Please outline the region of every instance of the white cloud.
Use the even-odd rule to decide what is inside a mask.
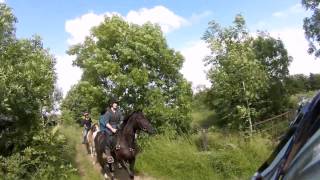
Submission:
[[[71,20],[67,20],[65,24],[65,29],[70,35],[70,36],[67,41],[69,45],[80,43],[84,41],[85,37],[89,35],[90,33],[90,29],[93,27],[98,25],[104,20],[105,16],[108,16],[109,17],[115,14],[119,14],[114,12],[110,13],[106,13],[98,15],[94,13],[91,12]]]
[[[0,3],[5,3],[5,0],[0,0]]]
[[[294,14],[306,13],[306,11],[305,11],[300,3],[296,4],[286,9],[281,11],[275,12],[271,15],[274,17],[281,18],[286,18]]]
[[[142,8],[137,11],[132,10],[128,12],[128,14],[123,18],[129,22],[141,25],[147,22],[155,23],[159,24],[163,32],[166,33],[170,32],[188,24],[187,20],[177,15],[173,12],[163,6],[156,6],[150,9]],[[108,12],[100,14],[96,14],[92,12],[90,12],[74,19],[67,20],[65,24],[65,30],[70,34],[70,38],[67,40],[70,45],[78,43],[83,42],[86,36],[90,35],[90,29],[95,26],[99,25],[104,19],[105,16],[111,17],[109,16],[116,15],[121,16],[121,14],[114,12]],[[206,13],[205,15],[209,12]]]
[[[188,21],[180,16],[176,15],[176,14],[165,7],[163,6],[154,6],[156,7],[150,9],[144,8],[140,9],[137,11],[131,11],[127,14],[126,19],[129,23],[130,22],[141,25],[147,22],[155,23],[159,24],[161,28],[164,33],[167,33],[188,24]]]
[[[180,50],[180,51],[185,58],[185,61],[182,68],[181,72],[188,81],[192,82],[192,86],[194,90],[198,85],[204,85],[209,88],[210,84],[209,80],[207,80],[206,76],[206,72],[208,69],[208,67],[205,67],[203,60],[205,56],[209,55],[210,51],[204,41],[196,41],[198,42],[193,42],[191,43],[186,47]]]
[[[298,28],[285,28],[281,29],[275,30],[270,31],[270,35],[276,38],[280,37],[280,39],[284,42],[285,46],[288,51],[289,55],[293,57],[293,61],[289,67],[290,74],[300,74],[300,73],[308,75],[310,73],[320,73],[320,62],[319,60],[315,60],[314,56],[308,54],[307,51],[308,47],[308,43],[306,39],[305,38],[303,30]]]
[[[65,96],[67,92],[71,87],[71,86],[75,84],[80,80],[82,72],[80,68],[72,66],[72,61],[73,61],[75,57],[67,55],[59,55],[56,57],[57,61],[57,62],[55,66],[56,72],[58,76],[58,78],[57,83],[58,81],[58,86],[62,88],[63,94]]]

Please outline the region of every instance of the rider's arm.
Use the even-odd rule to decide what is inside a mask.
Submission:
[[[108,123],[107,122],[107,126],[106,124],[107,128],[108,128],[114,133],[118,130],[114,128]]]
[[[112,131],[114,134],[116,131],[116,129],[112,127],[110,123],[109,122],[111,119],[111,115],[110,114],[106,114],[106,127]]]

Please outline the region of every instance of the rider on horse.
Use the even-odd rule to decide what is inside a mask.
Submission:
[[[119,101],[116,99],[114,98],[110,100],[109,107],[107,110],[104,115],[101,116],[99,121],[100,129],[103,132],[107,135],[107,146],[105,150],[106,156],[107,154],[107,159],[108,163],[113,163],[114,161],[113,157],[112,157],[110,152],[112,148],[114,148],[116,143],[115,134],[118,130],[123,120],[123,117],[118,107]]]
[[[91,125],[92,121],[90,117],[89,118],[89,114],[90,113],[86,112],[82,115],[84,115],[84,117],[81,123],[83,126],[84,127],[83,132],[83,140],[82,144],[83,144],[87,143],[87,139],[86,137],[90,128],[91,128]]]

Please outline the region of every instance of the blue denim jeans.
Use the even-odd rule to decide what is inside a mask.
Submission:
[[[86,136],[87,136],[89,129],[85,128],[83,130],[83,143],[88,143],[87,140]]]

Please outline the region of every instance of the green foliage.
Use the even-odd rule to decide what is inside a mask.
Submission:
[[[292,95],[299,93],[304,93],[310,91],[315,91],[320,89],[320,74],[316,74],[310,73],[310,75],[308,76],[303,74],[299,74],[291,75],[287,78],[286,83],[286,87],[289,93]]]
[[[289,107],[292,109],[297,109],[299,105],[299,104],[303,98],[309,99],[309,100],[313,98],[316,95],[317,91],[309,91],[307,92],[301,92],[290,96],[289,103]]]
[[[320,1],[318,0],[302,0],[302,5],[308,10],[312,11],[314,13],[310,16],[312,17],[307,17],[304,19],[303,28],[304,28],[306,37],[309,42],[309,47],[308,51],[310,54],[314,54],[317,57],[319,57],[320,55],[319,45],[320,35],[319,19],[320,13],[319,9],[319,5]]]
[[[179,71],[181,68],[184,60],[181,54],[169,48],[159,26],[148,23],[141,26],[128,23],[119,17],[113,17],[111,18],[106,18],[102,24],[92,29],[91,35],[87,37],[84,43],[71,47],[68,53],[77,57],[73,63],[83,69],[83,75],[82,80],[90,82],[93,86],[102,88],[105,93],[105,97],[118,97],[122,108],[127,112],[138,109],[143,109],[156,127],[167,126],[173,126],[176,130],[185,132],[189,130],[190,116],[190,105],[192,93],[190,85],[183,77]],[[96,101],[100,101],[104,99],[96,99]]]
[[[319,90],[320,88],[320,74],[316,74],[310,73],[309,77],[308,81],[309,79],[309,90],[313,91],[315,90]]]
[[[201,135],[194,135],[187,137],[179,137],[173,138],[170,136],[163,135],[150,138],[150,137],[144,142],[143,151],[139,154],[136,167],[138,172],[141,171],[144,173],[160,179],[229,179],[248,179],[255,171],[259,166],[267,157],[271,151],[271,142],[265,138],[258,136],[245,140],[238,134],[228,134],[228,135],[217,132],[209,132],[208,137],[209,151],[199,151],[201,138]]]
[[[74,172],[74,170],[65,155],[68,150],[64,139],[58,132],[57,127],[50,129],[42,127],[44,123],[41,118],[41,112],[45,106],[49,112],[55,106],[55,101],[59,101],[59,96],[55,90],[55,85],[56,75],[54,71],[55,58],[43,47],[40,37],[36,36],[29,39],[17,39],[15,36],[15,29],[14,25],[17,20],[5,4],[0,3],[0,178],[4,177],[9,180],[14,179],[68,179],[68,176]]]
[[[296,94],[302,92],[307,92],[309,88],[308,76],[301,74],[296,74],[294,75],[290,75],[287,80],[286,82],[286,86],[290,94]]]
[[[245,21],[241,15],[237,15],[232,27],[223,28],[214,22],[210,22],[207,30],[203,38],[209,45],[213,55],[206,57],[205,61],[211,66],[208,76],[212,84],[212,88],[201,93],[207,94],[207,102],[210,108],[214,109],[217,114],[216,124],[233,128],[239,128],[243,130],[250,128],[252,131],[252,125],[255,121],[275,115],[287,110],[289,97],[285,82],[289,74],[288,66],[293,58],[289,57],[283,43],[280,39],[274,39],[264,32],[260,32],[256,38],[250,37],[245,25]]]
[[[8,43],[14,39],[15,35],[15,29],[14,25],[17,21],[16,17],[12,14],[11,9],[3,3],[0,3],[0,42],[1,46],[0,47],[0,51],[3,51],[4,46]]]
[[[24,149],[20,152],[15,153],[8,157],[0,156],[0,177],[5,177],[9,180],[14,179],[67,179],[76,171],[69,162],[71,160],[66,157],[69,150],[64,137],[58,131],[58,126],[49,131],[49,133],[47,129],[40,130],[33,136],[29,146]]]
[[[44,106],[52,107],[53,101],[54,84],[56,77],[54,70],[55,60],[43,46],[40,37],[36,36],[30,39],[16,39],[14,29],[15,18],[8,7],[4,4],[0,4],[0,45],[1,43],[0,52],[0,154],[3,155],[9,154],[12,152],[18,151],[26,146],[32,134],[29,134],[31,129],[40,123],[40,117],[41,107]]]
[[[72,87],[69,91],[66,97],[63,99],[61,107],[62,107],[62,118],[64,122],[70,124],[80,120],[82,113],[86,111],[91,112],[91,117],[98,119],[101,110],[105,108],[108,99],[107,99],[103,90],[100,86],[94,86],[87,81],[80,81],[80,82]]]
[[[292,57],[288,56],[288,53],[284,46],[283,42],[279,39],[275,39],[264,33],[260,33],[258,37],[253,40],[252,47],[255,53],[255,57],[262,63],[263,68],[266,72],[268,77],[268,85],[267,90],[264,95],[263,94],[261,100],[262,104],[258,105],[263,117],[264,118],[279,114],[280,113],[287,110],[289,94],[286,88],[285,83],[289,75],[289,65],[292,60]]]
[[[192,117],[192,121],[191,126],[193,130],[198,130],[204,128],[208,128],[214,125],[214,124],[217,119],[216,114],[214,110],[210,110],[207,108],[205,109],[198,109],[192,112],[191,115]]]
[[[238,138],[238,139],[233,135],[228,135],[224,137],[220,134],[209,134],[209,142],[215,142],[209,146],[212,152],[209,160],[214,171],[222,175],[223,179],[248,179],[256,170],[262,163],[267,156],[271,151],[271,143],[267,140],[258,136],[248,140],[249,141],[244,141],[244,139]],[[219,140],[214,137],[210,136],[218,136]],[[221,139],[225,139],[224,143]],[[214,140],[210,139],[213,138]]]
[[[252,46],[252,38],[249,37],[246,29],[244,20],[242,16],[236,16],[234,23],[234,26],[227,28],[221,28],[216,22],[210,22],[209,27],[203,38],[208,43],[213,55],[209,56],[205,59],[208,64],[212,65],[208,75],[212,85],[209,98],[212,100],[210,104],[216,111],[219,118],[223,124],[235,128],[243,127],[243,129],[252,125],[251,119],[255,119],[259,115],[259,111],[255,106],[261,98],[261,94],[266,93],[268,77],[261,62],[255,58],[255,52]]]

